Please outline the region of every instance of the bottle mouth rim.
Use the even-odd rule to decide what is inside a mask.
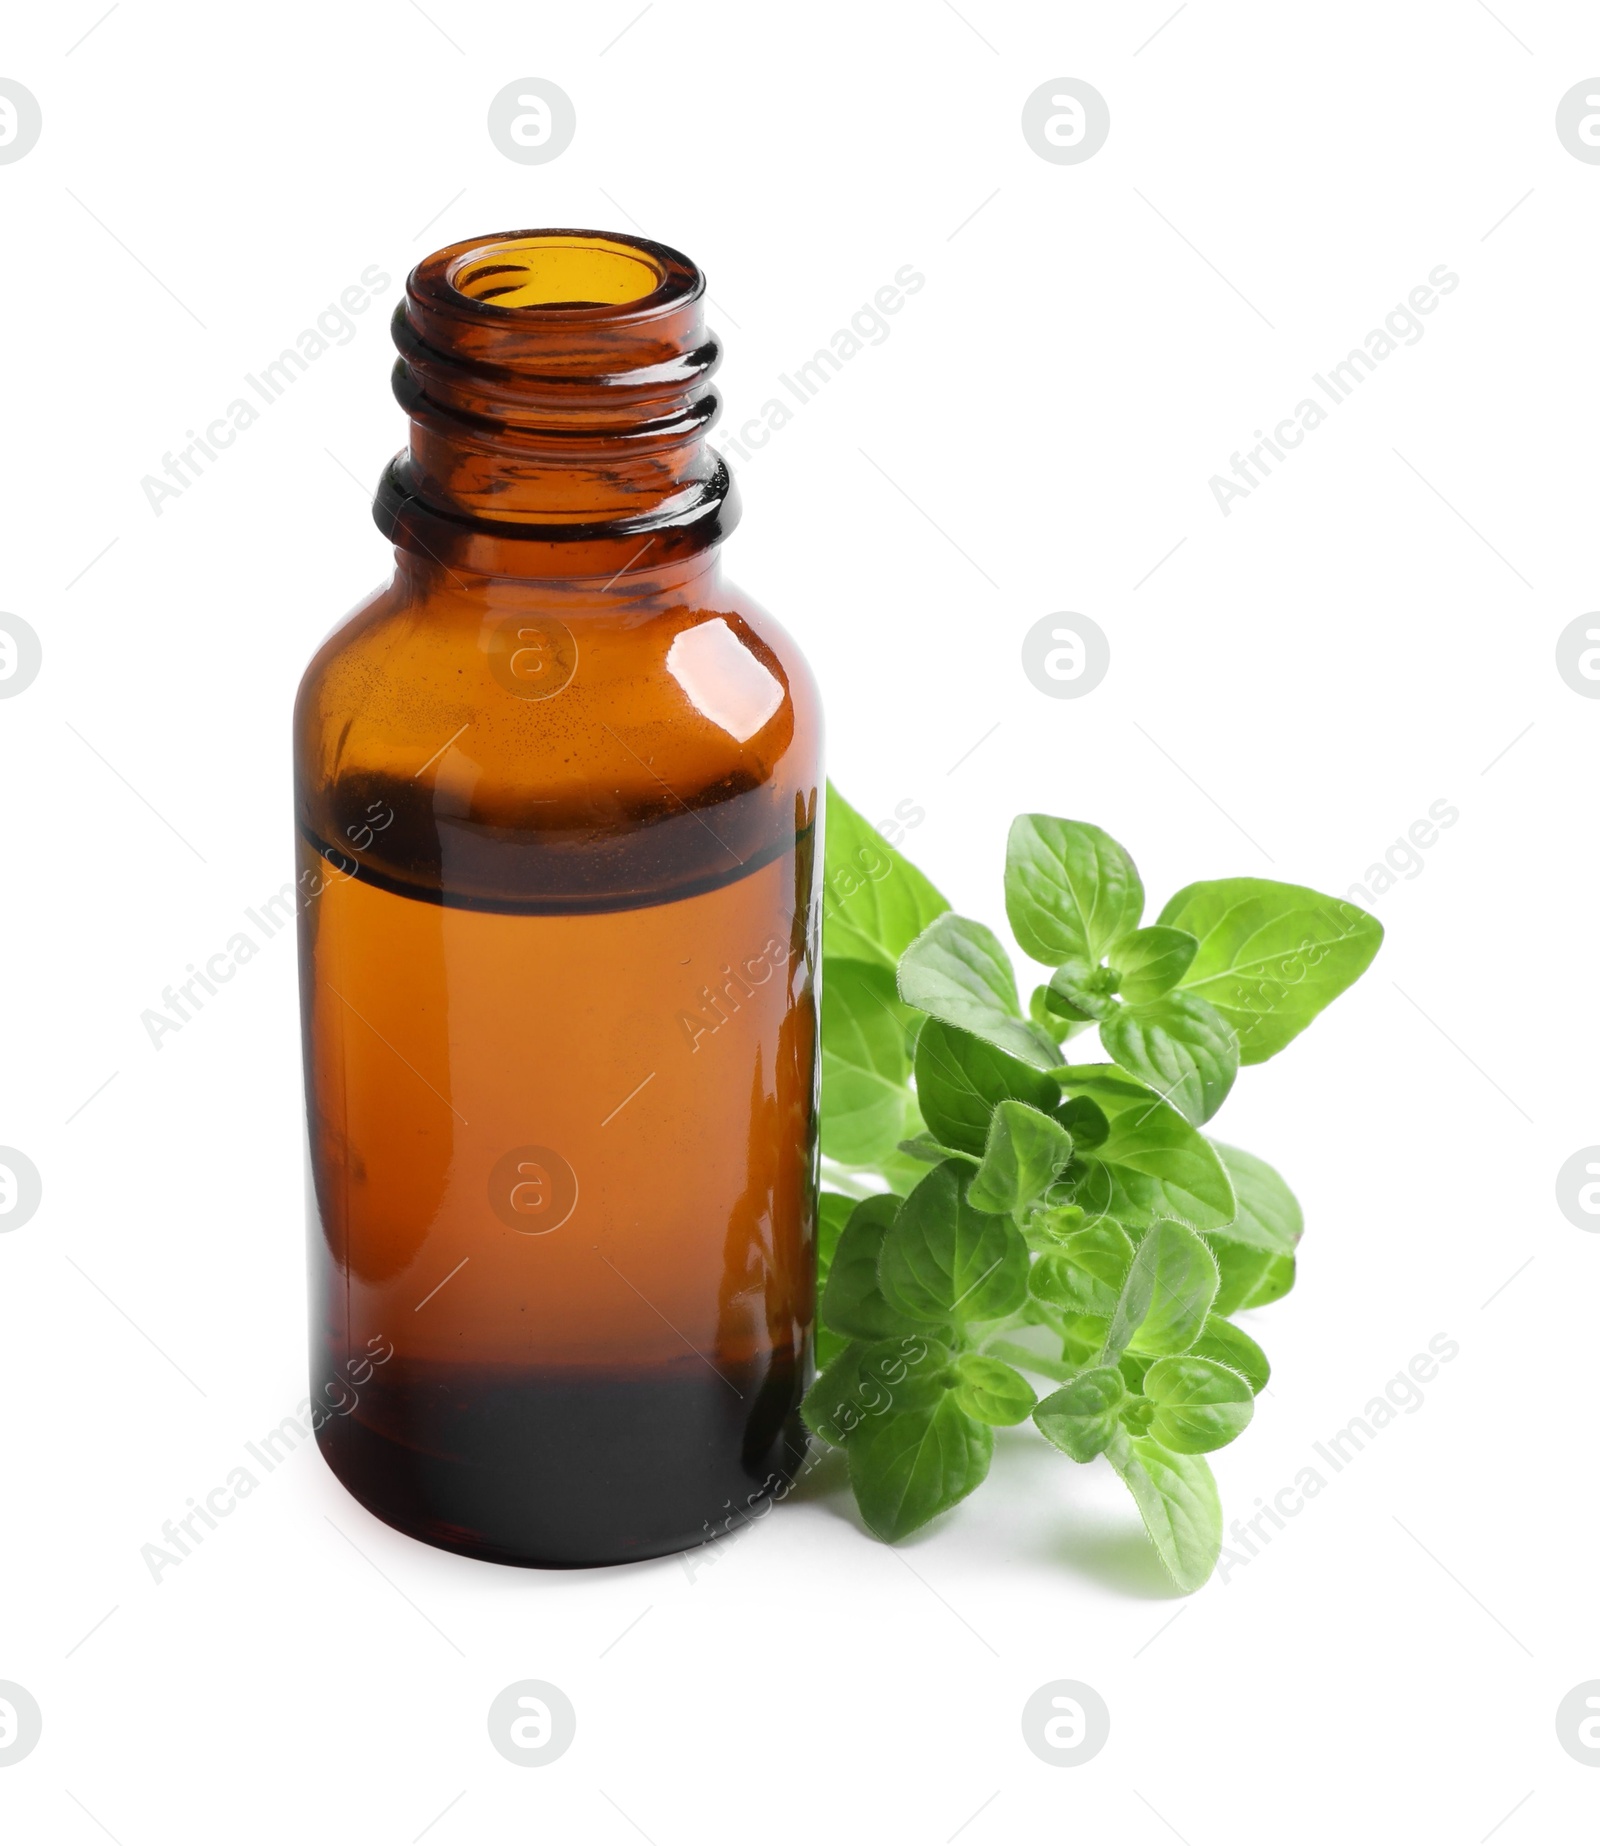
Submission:
[[[581,228],[553,227],[506,231],[462,240],[426,256],[408,278],[408,294],[438,311],[506,325],[625,325],[685,308],[705,294],[704,276],[683,253],[650,239]]]

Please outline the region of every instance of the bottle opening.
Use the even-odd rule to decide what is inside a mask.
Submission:
[[[513,238],[477,247],[458,260],[448,276],[452,288],[470,299],[509,309],[616,307],[641,301],[658,292],[667,274],[643,249],[597,235],[553,234]]]

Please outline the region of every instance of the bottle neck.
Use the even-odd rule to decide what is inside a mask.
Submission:
[[[526,572],[478,569],[464,562],[446,563],[409,546],[396,546],[397,577],[412,601],[440,611],[458,603],[476,620],[492,619],[498,604],[510,612],[525,612],[533,586],[540,614],[577,628],[594,620],[630,626],[682,607],[717,608],[722,590],[719,548],[712,544],[676,559],[664,559],[604,578],[550,574],[531,580]]]
[[[383,476],[374,508],[378,525],[401,549],[463,573],[583,582],[672,569],[717,545],[737,519],[737,503],[728,470],[704,439],[721,406],[709,383],[722,351],[702,319],[703,277],[686,258],[662,245],[578,231],[552,231],[470,240],[429,256],[412,274],[393,320],[395,393],[410,420],[410,440]]]

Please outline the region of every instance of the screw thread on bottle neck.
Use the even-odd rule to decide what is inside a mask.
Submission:
[[[704,277],[687,258],[663,245],[587,231],[521,231],[450,245],[417,265],[393,318],[395,394],[410,419],[410,443],[386,471],[374,509],[378,524],[399,545],[442,563],[513,576],[571,579],[646,571],[682,560],[721,541],[738,515],[730,476],[704,439],[721,406],[710,382],[722,350],[703,322]]]

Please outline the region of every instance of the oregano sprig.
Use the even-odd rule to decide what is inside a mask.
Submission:
[[[845,1450],[861,1516],[882,1539],[897,1540],[967,1497],[988,1473],[996,1428],[1031,1420],[1049,1442],[1078,1463],[1105,1457],[1127,1485],[1164,1565],[1184,1591],[1205,1583],[1220,1551],[1222,1516],[1206,1455],[1240,1436],[1271,1373],[1264,1353],[1231,1315],[1276,1301],[1292,1287],[1303,1218],[1291,1190],[1268,1163],[1203,1133],[1244,1067],[1274,1056],[1368,967],[1382,939],[1381,925],[1355,906],[1304,887],[1248,877],[1198,882],[1180,890],[1148,924],[1143,880],[1125,848],[1096,826],[1044,815],[1018,816],[1007,839],[1004,912],[1017,944],[1047,971],[1023,1006],[1010,956],[990,927],[955,914],[937,890],[829,787],[825,854],[819,1364],[803,1413],[816,1436]],[[1065,1046],[1093,1029],[1103,1057],[1093,1062]]]

